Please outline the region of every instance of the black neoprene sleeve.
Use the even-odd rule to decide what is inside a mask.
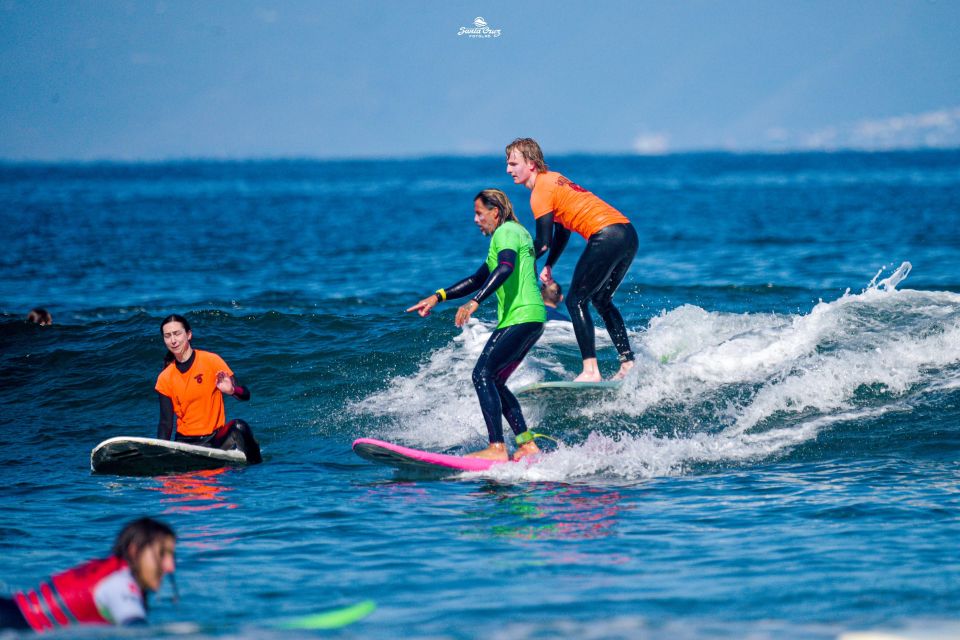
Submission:
[[[232,397],[242,401],[248,401],[250,398],[250,392],[249,387],[239,384],[234,376],[231,376],[231,378],[235,388],[235,392]],[[239,390],[239,393],[236,392]]]
[[[550,249],[553,238],[554,216],[552,212],[540,217],[536,221],[536,235],[534,241],[534,245],[536,253],[536,259],[540,258]]]
[[[546,265],[552,267],[559,259],[566,246],[570,236],[570,230],[555,221],[553,211],[536,219],[536,236],[534,240],[534,244],[537,260],[549,251]]]
[[[169,397],[158,392],[160,407],[160,416],[157,431],[157,438],[163,440],[170,440],[172,436],[174,427],[174,415],[172,399]]]
[[[570,230],[555,222],[553,236],[549,253],[546,261],[546,265],[552,267],[559,259],[566,246],[571,234]]]
[[[516,252],[511,249],[503,249],[498,254],[498,265],[483,284],[479,291],[473,296],[473,300],[479,304],[497,290],[510,276],[513,273],[517,258]]]
[[[489,269],[484,262],[475,273],[444,289],[446,295],[446,299],[454,299],[464,297],[479,289],[489,276]]]

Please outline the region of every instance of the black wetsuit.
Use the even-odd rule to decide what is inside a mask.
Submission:
[[[505,327],[494,331],[488,340],[472,374],[472,378],[481,407],[491,443],[504,443],[503,430],[500,415],[505,418],[515,434],[519,435],[527,430],[519,402],[506,386],[507,380],[543,333],[544,323],[530,322]]]
[[[6,597],[0,597],[0,629],[32,630],[31,627],[14,600]]]
[[[494,331],[488,340],[474,369],[472,377],[491,443],[504,443],[501,415],[506,418],[515,434],[519,435],[527,430],[519,403],[506,386],[507,380],[542,334],[544,322],[527,322],[507,326]],[[497,255],[497,265],[492,274],[486,262],[472,275],[445,289],[447,299],[461,298],[476,292],[472,299],[479,304],[502,286],[513,273],[518,254],[511,250],[502,250]]]
[[[240,419],[235,419],[225,424],[210,434],[199,436],[187,436],[177,433],[174,428],[175,416],[172,399],[168,396],[158,393],[160,404],[160,415],[157,433],[157,438],[165,440],[175,439],[180,442],[225,450],[238,449],[244,452],[250,465],[262,462],[262,457],[259,445],[248,423]],[[249,387],[242,386],[231,376],[235,389],[234,397],[244,402],[250,399]],[[192,366],[196,355],[195,351],[185,362],[173,361],[179,372],[184,373]]]
[[[566,304],[583,359],[596,357],[594,326],[587,305],[591,301],[603,319],[621,361],[632,361],[634,357],[622,316],[612,302],[613,296],[626,274],[638,250],[638,238],[632,223],[620,223],[607,226],[590,236],[584,251],[577,263],[566,299]],[[535,244],[538,259],[549,250],[546,264],[552,268],[565,248],[571,232],[553,220],[553,214],[547,214],[537,219],[537,233]]]

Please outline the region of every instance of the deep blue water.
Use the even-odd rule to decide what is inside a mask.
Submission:
[[[642,249],[617,296],[640,359],[621,393],[590,401],[524,405],[531,424],[563,442],[537,464],[447,479],[409,478],[358,459],[349,448],[355,437],[372,436],[437,450],[463,451],[483,445],[485,434],[469,375],[496,314],[491,300],[463,332],[453,326],[454,303],[423,320],[402,311],[430,292],[472,272],[485,257],[487,243],[472,223],[472,195],[487,186],[505,189],[529,229],[528,191],[510,183],[501,158],[372,161],[45,165],[0,165],[0,578],[6,591],[33,585],[53,572],[106,552],[123,521],[140,514],[160,515],[178,530],[178,605],[166,587],[152,602],[151,620],[159,625],[188,620],[187,635],[296,637],[296,633],[263,630],[271,620],[374,599],[375,614],[330,636],[434,638],[833,638],[862,629],[960,634],[960,511],[960,152],[547,158],[557,169],[618,207],[635,222]],[[154,435],[158,410],[153,386],[164,353],[158,321],[173,312],[189,315],[196,347],[219,352],[253,393],[250,403],[228,401],[227,414],[250,421],[264,446],[265,464],[245,469],[154,478],[100,477],[89,472],[89,451],[114,435]],[[551,323],[512,384],[572,377],[579,359],[570,327]],[[575,237],[554,272],[565,285],[584,243]],[[33,305],[50,309],[55,325],[38,328],[22,320]],[[612,346],[600,328],[601,368],[609,375],[616,367]]]

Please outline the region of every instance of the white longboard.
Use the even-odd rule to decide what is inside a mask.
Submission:
[[[91,470],[97,473],[118,475],[149,476],[218,468],[230,465],[247,465],[246,455],[241,450],[224,450],[173,441],[140,437],[114,437],[100,443],[91,451]]]

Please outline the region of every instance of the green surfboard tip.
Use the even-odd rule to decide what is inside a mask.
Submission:
[[[358,621],[367,616],[375,610],[376,606],[375,602],[371,600],[366,600],[353,605],[320,613],[285,620],[277,624],[276,628],[305,630],[316,629],[334,629],[346,626]]]

